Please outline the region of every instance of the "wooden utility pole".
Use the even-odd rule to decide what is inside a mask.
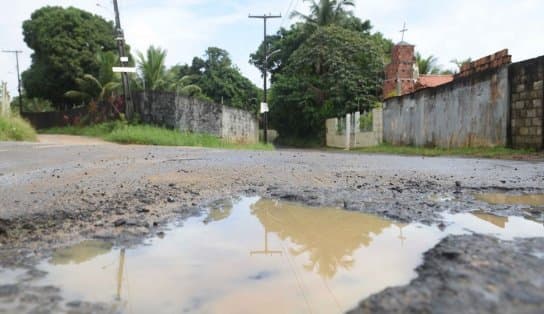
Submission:
[[[126,53],[125,48],[125,42],[124,33],[121,26],[118,4],[117,0],[113,0],[113,3],[115,12],[116,34],[116,39],[118,47],[119,54],[121,67],[127,67],[128,65]],[[121,75],[122,77],[123,89],[125,100],[125,113],[127,120],[131,120],[134,113],[134,109],[130,87],[130,81],[129,83],[128,73],[122,71]]]
[[[268,62],[268,57],[269,57],[268,53],[267,30],[267,23],[268,19],[273,19],[282,18],[281,14],[279,15],[263,14],[265,15],[251,15],[250,13],[249,18],[253,18],[262,19],[264,23],[264,39],[263,43],[264,47],[264,60],[263,67],[264,89],[263,87],[264,93],[263,102],[267,104],[267,76],[268,68],[267,70]],[[264,112],[263,122],[264,126],[264,139],[265,143],[268,143],[268,112]]]
[[[22,90],[20,74],[19,65],[19,60],[18,56],[23,52],[19,50],[2,50],[2,52],[7,53],[11,53],[15,54],[16,58],[16,65],[18,82],[18,86],[19,104],[19,111],[21,115],[23,112],[23,105],[22,94],[21,90]]]

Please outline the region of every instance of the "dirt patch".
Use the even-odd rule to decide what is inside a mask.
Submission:
[[[96,138],[82,136],[60,135],[51,135],[39,134],[38,137],[38,142],[41,144],[46,145],[46,147],[61,146],[71,146],[78,145],[76,146],[85,145],[100,145],[111,144],[100,139]],[[42,148],[44,146],[38,146],[38,148]]]

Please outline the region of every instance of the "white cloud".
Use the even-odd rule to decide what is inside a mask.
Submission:
[[[508,48],[515,62],[538,56],[544,55],[544,41],[541,34],[544,29],[544,19],[540,18],[544,10],[544,2],[537,0],[461,0],[445,2],[416,0],[412,1],[390,0],[390,1],[360,2],[357,12],[359,16],[370,18],[377,29],[381,31],[388,37],[396,41],[400,40],[400,30],[404,21],[408,23],[409,31],[406,35],[407,41],[415,45],[417,50],[426,55],[433,55],[439,58],[439,62],[448,68],[452,67],[450,60],[470,57],[476,59],[503,49]]]

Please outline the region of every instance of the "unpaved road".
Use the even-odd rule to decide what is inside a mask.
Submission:
[[[168,220],[195,214],[202,205],[231,195],[258,195],[314,205],[329,205],[376,214],[403,222],[441,223],[439,213],[443,211],[462,212],[479,209],[500,215],[521,215],[539,222],[543,222],[542,208],[513,205],[491,205],[475,200],[474,194],[481,192],[526,193],[544,193],[544,162],[534,162],[448,158],[424,158],[292,150],[282,150],[269,152],[117,145],[85,138],[48,136],[40,143],[0,143],[0,266],[32,269],[37,261],[50,253],[52,249],[90,238],[108,239],[117,243],[130,243],[159,232]],[[541,312],[544,302],[544,239],[504,242],[480,236],[449,237],[426,255],[425,262],[418,270],[420,276],[407,287],[389,289],[366,300],[357,311],[448,312]],[[28,302],[52,309],[61,300],[51,296],[56,290],[34,291]],[[23,292],[0,284],[0,309],[3,300]],[[470,262],[481,259],[498,261],[493,263],[475,265]],[[444,258],[450,267],[440,267]],[[93,307],[80,310],[101,311]],[[498,270],[503,273],[499,276],[492,275]]]

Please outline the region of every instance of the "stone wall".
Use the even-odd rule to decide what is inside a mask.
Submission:
[[[203,133],[215,135],[221,137],[230,142],[251,144],[258,142],[258,123],[253,114],[249,112],[203,101],[196,99],[165,92],[142,92],[134,95],[133,99],[136,110],[140,115],[143,122],[163,126],[184,132]]]
[[[427,88],[411,94],[386,100],[383,113],[384,141],[394,145],[407,145],[437,147],[483,147],[505,146],[507,142],[507,130],[509,118],[509,93],[508,66],[503,66],[497,69],[489,69],[464,77],[459,77],[450,83],[433,88]]]
[[[511,137],[511,145],[516,148],[531,148],[544,149],[544,114],[543,110],[544,104],[544,56],[514,64],[510,68],[511,101],[512,105],[511,110],[511,125],[509,129]]]

